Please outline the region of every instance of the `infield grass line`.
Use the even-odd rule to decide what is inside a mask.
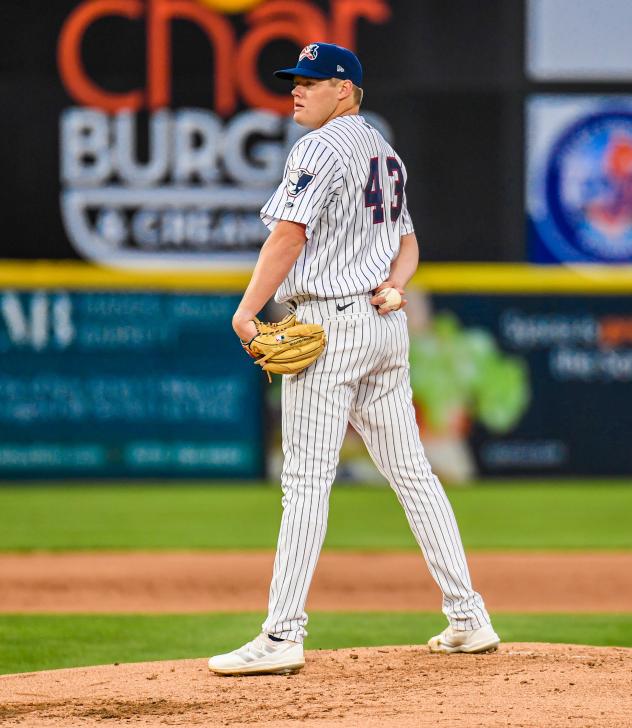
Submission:
[[[0,551],[59,550],[170,550],[275,549],[281,513],[281,491],[277,485],[217,485],[165,484],[145,485],[122,483],[118,485],[52,486],[0,486]],[[532,482],[481,484],[465,489],[448,489],[466,548],[482,550],[567,550],[632,549],[632,481]],[[325,549],[390,550],[417,549],[402,509],[392,491],[387,487],[334,486]]]
[[[205,657],[237,648],[257,634],[264,615],[257,613],[215,613],[196,615],[0,615],[0,674],[102,664]],[[305,647],[309,649],[332,649],[350,647],[420,644],[422,650],[428,638],[442,630],[447,623],[441,614],[423,613],[313,613],[308,626],[309,636]],[[545,642],[632,647],[632,614],[572,614],[496,614],[493,624],[504,642]]]

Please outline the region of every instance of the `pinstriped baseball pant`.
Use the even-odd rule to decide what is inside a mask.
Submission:
[[[298,320],[322,324],[327,334],[327,347],[319,359],[302,373],[282,377],[282,418],[284,462],[282,472],[283,512],[270,591],[268,616],[262,627],[266,633],[301,642],[306,634],[305,602],[326,532],[329,496],[348,422],[360,433],[374,462],[396,493],[431,573],[443,593],[443,611],[454,629],[475,629],[491,622],[480,595],[473,590],[457,524],[450,503],[424,455],[413,408],[409,372],[409,341],[405,311],[379,316],[366,295],[346,298],[342,304],[354,303],[340,314],[333,299],[298,300],[297,314]]]

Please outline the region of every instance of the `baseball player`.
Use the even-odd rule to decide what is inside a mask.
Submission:
[[[450,626],[427,642],[432,652],[482,652],[496,649],[499,643],[480,595],[473,590],[458,528],[449,502],[425,456],[415,418],[409,376],[407,319],[403,308],[407,299],[389,308],[381,291],[392,287],[401,294],[418,266],[418,246],[406,202],[406,170],[402,160],[376,129],[358,113],[362,98],[362,67],[350,49],[317,41],[302,49],[296,67],[276,71],[275,76],[293,81],[294,121],[312,130],[296,142],[289,155],[281,184],[262,209],[261,218],[271,232],[261,250],[252,278],[233,318],[234,331],[246,343],[257,335],[254,319],[273,294],[304,322],[322,324],[328,343],[321,356],[304,371],[282,377],[283,467],[282,471],[283,513],[269,598],[269,610],[260,635],[236,651],[210,658],[209,669],[224,674],[295,672],[304,665],[303,640],[307,633],[306,599],[326,531],[329,496],[348,422],[359,432],[377,466],[396,493],[432,575],[443,593],[443,609]]]

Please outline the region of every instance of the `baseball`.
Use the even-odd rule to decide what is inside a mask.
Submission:
[[[400,294],[396,289],[389,287],[379,291],[377,295],[385,297],[385,302],[379,306],[380,310],[385,311],[393,311],[399,309],[402,299]]]

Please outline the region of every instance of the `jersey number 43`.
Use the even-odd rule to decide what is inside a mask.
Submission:
[[[379,163],[379,157],[372,157],[370,160],[369,175],[367,183],[364,189],[365,207],[373,207],[373,224],[384,223],[384,214],[383,195],[380,178]],[[401,212],[404,186],[402,169],[395,157],[386,157],[386,164],[389,177],[395,176],[393,191],[393,201],[390,207],[390,218],[392,222],[396,222]]]

